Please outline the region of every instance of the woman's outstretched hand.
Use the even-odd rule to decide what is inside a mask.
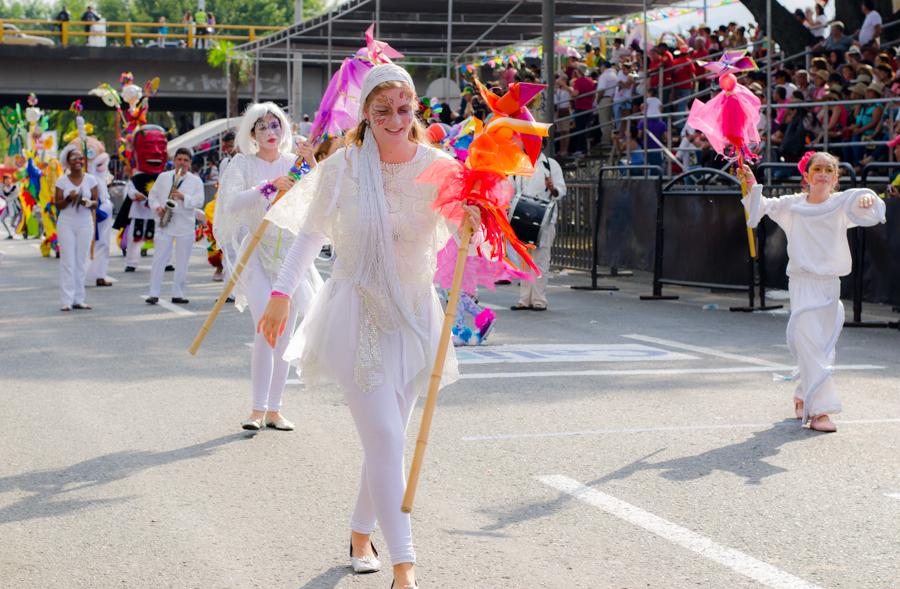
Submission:
[[[473,230],[477,232],[481,227],[481,211],[479,206],[463,204],[462,207],[466,214],[466,221],[469,223]]]
[[[291,301],[289,297],[283,296],[271,296],[264,313],[257,325],[257,333],[261,333],[272,348],[274,348],[277,340],[284,332],[289,314]]]

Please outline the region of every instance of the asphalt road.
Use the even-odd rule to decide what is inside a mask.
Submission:
[[[792,418],[791,383],[772,379],[790,370],[784,335],[787,313],[729,313],[725,308],[741,299],[685,288],[679,301],[644,302],[636,295],[650,291],[645,276],[617,280],[621,292],[572,291],[567,284],[588,282],[582,275],[556,275],[551,282],[549,312],[510,312],[517,290],[509,285],[481,298],[498,310],[498,325],[487,346],[460,351],[464,379],[442,393],[413,515],[420,587],[459,589],[900,587],[900,331],[845,329],[839,342],[836,381],[845,404],[836,435],[802,430]],[[196,358],[185,351],[218,293],[201,246],[196,246],[189,275],[188,304],[181,311],[145,304],[150,257],[136,274],[124,274],[119,256],[110,265],[115,287],[87,289],[93,311],[59,313],[58,261],[40,258],[33,241],[0,242],[0,431],[0,588],[388,588],[390,573],[353,576],[347,557],[349,515],[357,492],[361,449],[340,391],[290,385],[284,414],[297,423],[298,431],[245,434],[237,425],[249,410],[250,317],[226,308]],[[868,317],[891,317],[890,309],[866,306]],[[419,426],[416,411],[409,449]]]

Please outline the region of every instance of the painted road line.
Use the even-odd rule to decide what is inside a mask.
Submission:
[[[885,493],[884,495],[887,497],[896,499],[900,499],[900,493]]]
[[[623,337],[645,342],[708,355],[760,366],[776,367],[777,363],[740,354],[734,354],[720,351],[712,348],[687,344],[671,340],[636,334],[630,334],[621,336]]]
[[[537,479],[544,484],[567,494],[585,503],[654,534],[673,543],[730,569],[737,573],[773,589],[822,589],[820,586],[813,584],[742,552],[721,544],[690,530],[605,493],[585,486],[570,478],[560,475],[538,476]]]
[[[196,314],[196,313],[179,306],[161,298],[160,298],[156,304],[156,306],[159,306],[171,312],[184,316],[192,316]],[[145,301],[149,298],[147,295],[141,295],[141,298]]]
[[[685,375],[722,374],[753,373],[763,373],[775,370],[790,371],[795,368],[791,366],[774,364],[769,366],[747,366],[716,368],[628,369],[589,370],[579,371],[531,371],[470,373],[461,375],[460,380],[559,377],[576,376],[584,377],[597,376],[650,376],[657,375],[662,376]],[[861,365],[835,365],[835,370],[883,370],[884,366],[860,364]]]
[[[533,344],[529,345],[504,345],[457,348],[456,353],[459,364],[529,363],[590,362],[634,362],[688,360],[698,360],[698,357],[639,344]]]
[[[668,426],[633,428],[616,428],[574,431],[552,432],[535,432],[472,436],[461,437],[461,441],[500,441],[522,439],[561,438],[644,433],[657,433],[703,431],[738,429],[755,429],[760,430],[773,427],[800,428],[799,421],[790,422],[719,424],[706,424],[679,426]],[[834,420],[837,425],[875,425],[900,424],[900,418],[887,418],[879,420]]]

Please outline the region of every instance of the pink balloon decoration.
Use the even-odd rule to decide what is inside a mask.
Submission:
[[[719,82],[720,86],[724,91],[729,92],[733,91],[737,83],[737,79],[732,73],[727,73],[720,77]]]

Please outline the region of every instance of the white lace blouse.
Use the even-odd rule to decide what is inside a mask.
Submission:
[[[273,287],[288,294],[292,291],[325,242],[332,242],[336,260],[331,277],[317,296],[286,353],[286,359],[299,359],[300,371],[305,382],[325,381],[345,383],[350,379],[364,391],[380,384],[388,373],[397,375],[405,385],[413,381],[423,386],[433,363],[439,337],[443,311],[433,287],[437,253],[451,235],[442,216],[432,209],[437,188],[416,182],[416,178],[437,158],[448,157],[439,150],[420,145],[413,159],[401,164],[380,164],[398,277],[405,300],[428,344],[417,345],[421,338],[405,326],[392,324],[383,303],[383,293],[369,284],[354,284],[360,264],[372,263],[362,247],[359,228],[370,220],[361,218],[358,205],[359,189],[351,155],[344,149],[339,150],[315,169],[306,182],[295,187],[266,215],[273,223],[299,234]],[[456,358],[450,350],[441,382],[445,385],[458,379]]]

